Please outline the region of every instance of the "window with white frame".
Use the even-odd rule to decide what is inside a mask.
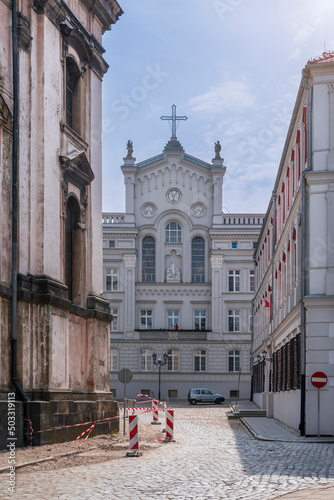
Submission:
[[[238,270],[229,270],[229,291],[232,292],[239,292],[240,290],[240,271]]]
[[[140,328],[143,330],[151,330],[152,328],[152,310],[141,310],[140,313]]]
[[[111,331],[118,331],[118,310],[117,308],[113,308],[112,310],[111,308],[111,313],[113,317],[113,320],[111,322]]]
[[[194,353],[194,371],[197,372],[202,372],[206,371],[206,352],[207,351],[199,349],[201,350],[195,350]]]
[[[195,237],[192,241],[191,252],[191,256],[192,262],[191,266],[192,278],[191,278],[193,283],[199,282],[204,283],[205,279],[205,243],[203,238],[199,237]]]
[[[116,349],[111,349],[110,352],[110,371],[118,371],[118,350]]]
[[[181,225],[176,222],[171,222],[166,226],[165,233],[165,242],[168,243],[181,243],[181,233],[182,235],[181,229]]]
[[[167,360],[167,370],[170,371],[178,371],[179,369],[179,350],[175,349],[169,349],[167,352],[168,357]]]
[[[229,310],[228,313],[228,331],[231,332],[239,332],[240,330],[240,310]]]
[[[238,350],[231,350],[230,349],[228,358],[229,364],[229,372],[238,372],[240,367],[240,351]]]
[[[255,290],[255,275],[254,270],[250,270],[249,273],[249,288],[250,292],[254,292]]]
[[[194,316],[195,330],[205,330],[206,328],[206,311],[204,310],[195,310],[194,312]]]
[[[152,369],[152,353],[150,349],[143,349],[140,351],[141,363],[141,371],[151,371]]]
[[[179,327],[179,311],[177,310],[168,310],[167,313],[167,321],[168,329],[172,329],[178,327]]]
[[[142,282],[155,282],[155,242],[154,238],[150,236],[146,236],[143,240],[142,245]]]
[[[116,268],[107,268],[106,271],[106,280],[105,287],[106,291],[114,291],[118,290],[118,269]]]

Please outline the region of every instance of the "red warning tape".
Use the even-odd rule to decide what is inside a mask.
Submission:
[[[47,429],[43,429],[38,431],[33,430],[32,422],[28,419],[24,420],[28,420],[30,429],[30,442],[29,446],[32,446],[33,434],[58,430],[79,426],[90,425],[90,427],[76,438],[74,442],[81,438],[84,434],[88,433],[86,437],[79,447],[82,446],[87,439],[94,428],[96,424],[102,422],[118,418],[121,416],[119,415],[115,417],[110,417],[94,421],[90,421],[82,423],[74,424]],[[126,410],[140,410],[139,414],[143,414],[148,413],[154,411],[152,408],[148,407],[149,408],[126,408]],[[160,403],[164,405],[164,408],[158,408],[158,410],[163,411],[168,408],[165,403]],[[144,395],[138,395],[140,396],[144,396],[148,398],[148,396]],[[124,409],[119,407],[119,410],[124,410]]]
[[[78,447],[79,448],[84,444],[90,435],[95,426],[96,422],[94,422],[89,428],[78,436],[74,441],[75,442],[81,438],[84,434],[88,433],[86,437],[83,441]]]
[[[166,407],[166,403],[164,402],[162,402],[154,398],[149,397],[148,395],[142,394],[138,394],[136,397],[136,398],[141,397],[145,397],[149,400],[152,401],[156,401],[157,403],[162,405]]]
[[[26,418],[23,419],[29,422],[30,433],[29,431],[30,439],[29,447],[30,446],[32,446],[33,434],[33,428],[31,420],[30,420]]]

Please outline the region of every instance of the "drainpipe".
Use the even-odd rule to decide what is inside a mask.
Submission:
[[[12,0],[12,53],[13,75],[13,134],[12,157],[12,288],[11,311],[11,380],[20,398],[24,403],[24,418],[29,420],[30,416],[29,399],[20,384],[17,377],[17,263],[18,251],[17,247],[18,237],[18,167],[17,169],[18,161],[18,53],[17,30],[17,0]],[[24,427],[28,430],[28,423],[26,420]]]
[[[306,76],[303,81],[303,86],[308,92],[307,115],[307,166],[302,173],[302,198],[301,229],[302,227],[301,242],[301,375],[301,395],[300,418],[299,430],[301,436],[305,436],[305,413],[306,391],[306,334],[305,307],[303,299],[307,295],[306,282],[306,247],[307,243],[306,238],[306,196],[307,192],[306,173],[312,170],[312,94],[312,87],[308,85]]]

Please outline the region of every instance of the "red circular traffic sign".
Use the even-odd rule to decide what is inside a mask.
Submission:
[[[321,372],[315,372],[311,377],[311,382],[313,386],[319,389],[323,387],[327,384],[328,379],[325,373]]]

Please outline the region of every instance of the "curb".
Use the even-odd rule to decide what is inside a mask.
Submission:
[[[64,454],[48,457],[41,459],[29,462],[25,462],[21,464],[15,464],[15,469],[17,469],[37,464],[49,461],[54,460],[68,456],[75,455],[80,453],[84,453],[84,450],[76,450],[78,451],[68,452]],[[10,470],[11,465],[0,469],[0,474]],[[89,451],[93,450],[99,447],[95,446],[89,449]]]
[[[318,439],[306,438],[309,440],[302,440],[294,438],[288,439],[271,438],[262,436],[257,434],[249,424],[245,421],[243,417],[238,418],[241,422],[247,429],[252,435],[255,439],[262,441],[275,442],[290,442],[302,444],[321,444],[332,443],[333,445],[333,440],[320,439],[319,441]]]

